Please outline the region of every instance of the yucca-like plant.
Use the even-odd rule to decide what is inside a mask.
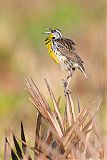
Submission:
[[[68,92],[65,96],[65,110],[64,114],[61,114],[60,98],[56,99],[51,88],[50,88],[49,84],[46,79],[45,82],[52,101],[54,107],[54,111],[51,110],[51,108],[48,103],[44,96],[38,88],[32,78],[28,79],[25,79],[26,88],[30,96],[30,100],[31,102],[37,110],[36,126],[35,137],[34,142],[34,146],[30,146],[26,141],[24,127],[23,128],[23,123],[21,123],[21,138],[17,138],[14,134],[13,139],[16,150],[16,152],[12,149],[8,141],[7,136],[5,139],[5,146],[4,159],[7,160],[9,159],[9,152],[11,152],[11,158],[14,160],[22,159],[27,160],[33,160],[31,159],[40,160],[95,160],[101,160],[105,159],[104,150],[104,145],[99,131],[98,130],[97,125],[95,119],[96,113],[98,112],[100,105],[101,101],[101,99],[97,105],[93,104],[88,104],[87,106],[81,107],[80,108],[80,104],[78,96],[77,97],[78,106],[75,106],[76,107],[78,108],[78,114],[75,110],[71,92]],[[31,149],[34,153],[34,157],[32,158],[29,152]],[[43,121],[45,121],[47,125],[45,128],[42,122]],[[22,146],[19,145],[19,141],[21,142]]]

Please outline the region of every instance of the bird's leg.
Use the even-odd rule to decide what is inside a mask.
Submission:
[[[62,78],[62,82],[64,87],[64,93],[66,97],[66,92],[67,84],[67,80],[63,79]]]
[[[69,94],[70,90],[68,89],[69,87],[69,86],[72,76],[72,70],[69,70],[68,74],[69,72],[69,75],[67,77],[67,83],[66,90]]]
[[[70,74],[68,75],[66,80],[62,80],[64,88],[64,92],[65,96],[71,92],[68,87],[69,87],[70,82],[72,77],[72,71],[70,69],[68,73]]]
[[[64,87],[64,91],[65,97],[68,93],[69,94],[68,84],[67,79],[64,80],[63,78],[62,81]]]

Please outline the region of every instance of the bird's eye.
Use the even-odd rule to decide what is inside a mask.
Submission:
[[[55,39],[55,37],[52,38]]]

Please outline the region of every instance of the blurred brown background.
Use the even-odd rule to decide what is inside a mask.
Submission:
[[[51,104],[44,82],[44,78],[47,78],[56,96],[62,95],[62,106],[64,101],[63,90],[61,83],[61,79],[65,76],[66,72],[61,70],[61,68],[54,63],[49,56],[44,44],[45,36],[41,33],[45,31],[45,27],[59,28],[62,32],[64,36],[74,39],[77,44],[77,50],[79,54],[80,54],[84,61],[89,81],[86,81],[83,75],[78,70],[74,74],[71,84],[72,91],[76,91],[78,94],[82,105],[87,104],[92,100],[96,100],[100,97],[103,97],[102,107],[98,116],[99,121],[102,125],[102,129],[105,135],[107,132],[107,95],[106,97],[107,89],[107,63],[106,65],[107,57],[106,53],[107,51],[107,33],[106,26],[107,28],[106,9],[106,1],[100,0],[77,0],[59,1],[55,0],[53,1],[47,0],[43,1],[39,0],[0,0],[0,144],[3,144],[4,137],[6,130],[8,131],[20,132],[16,130],[20,125],[21,119],[24,123],[29,136],[33,136],[35,115],[35,110],[28,100],[28,96],[25,91],[24,78],[31,76],[36,82],[39,87],[43,92],[47,98],[50,104]],[[4,150],[3,149],[3,145],[0,146],[0,151]],[[0,155],[2,157],[2,151]]]

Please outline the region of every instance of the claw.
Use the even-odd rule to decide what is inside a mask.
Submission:
[[[67,89],[66,90],[65,88],[64,93],[65,96],[71,94],[72,93],[71,90]]]
[[[69,80],[71,79],[68,79],[72,76],[68,76],[70,77],[67,77],[66,81],[65,79],[62,79],[62,81],[64,88],[64,94],[65,96],[70,94],[72,92],[68,89],[69,85]]]
[[[68,83],[67,80],[62,79],[62,81],[64,88],[67,88]]]

